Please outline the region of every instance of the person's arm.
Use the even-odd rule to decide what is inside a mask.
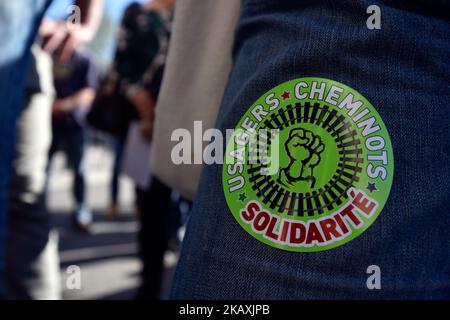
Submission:
[[[103,12],[103,0],[78,0],[74,3],[80,8],[80,26],[71,25],[65,21],[56,22],[48,19],[44,19],[40,28],[40,35],[44,38],[43,49],[50,53],[57,52],[60,60],[67,61],[70,57],[74,50],[83,44],[92,40],[96,33],[100,24]]]
[[[91,40],[96,32],[100,24],[102,18],[103,10],[103,0],[76,0],[76,4],[81,10],[82,15],[81,16],[81,23],[89,34]]]
[[[91,88],[85,88],[66,98],[62,99],[56,99],[53,106],[53,110],[54,114],[59,114],[68,113],[73,111],[79,108],[87,108],[91,106],[95,98],[96,93],[95,89]]]

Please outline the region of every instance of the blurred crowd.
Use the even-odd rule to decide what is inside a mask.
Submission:
[[[141,283],[135,299],[158,299],[160,295],[164,254],[171,241],[172,247],[177,246],[177,230],[182,221],[180,206],[188,209],[191,203],[153,176],[149,167],[155,108],[161,85],[168,49],[175,0],[155,0],[130,4],[125,10],[117,37],[114,57],[109,67],[103,70],[96,64],[89,47],[102,18],[103,7],[100,0],[81,8],[89,11],[89,21],[85,27],[77,26],[76,16],[59,20],[43,18],[32,48],[32,58],[28,66],[23,102],[16,129],[16,143],[8,195],[8,225],[6,237],[5,294],[8,299],[61,299],[57,246],[49,236],[52,224],[45,202],[49,184],[51,161],[56,153],[62,152],[74,177],[72,189],[75,209],[71,217],[73,229],[89,237],[93,221],[93,213],[86,200],[86,172],[84,163],[85,151],[90,144],[103,143],[113,149],[114,163],[110,188],[110,206],[103,212],[111,220],[116,219],[119,212],[119,175],[128,174],[135,184],[135,215],[140,220],[139,243],[139,256],[142,262]]]

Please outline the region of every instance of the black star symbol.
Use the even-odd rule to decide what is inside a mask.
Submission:
[[[378,190],[375,183],[368,183],[368,186],[366,187],[368,191],[369,190],[372,194],[373,192]]]
[[[244,193],[240,193],[239,196],[239,201],[244,202],[247,198],[246,194]]]

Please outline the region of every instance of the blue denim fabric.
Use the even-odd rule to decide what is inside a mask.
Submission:
[[[85,197],[84,199],[85,191],[85,182],[82,162],[83,158],[85,139],[84,127],[80,126],[71,116],[66,119],[53,119],[52,131],[53,135],[52,144],[49,151],[49,163],[57,151],[64,151],[69,167],[74,171],[74,179],[73,194],[75,198],[76,204],[78,207],[84,205]]]
[[[395,159],[394,180],[389,200],[380,215],[371,227],[355,240],[332,250],[312,253],[295,253],[278,250],[257,241],[238,225],[227,206],[222,189],[222,166],[205,166],[186,236],[172,294],[172,298],[301,299],[427,299],[450,298],[450,62],[450,2],[441,0],[405,1],[355,0],[318,1],[244,0],[234,48],[234,64],[217,123],[219,129],[233,128],[256,99],[272,88],[288,80],[308,76],[328,78],[344,83],[357,90],[373,104],[384,121],[391,137]],[[370,30],[366,27],[367,7],[374,4],[381,6],[382,30]],[[368,290],[366,269],[370,264],[381,267],[381,290]]]
[[[7,211],[7,197],[8,178],[10,170],[10,165],[14,143],[15,125],[22,98],[25,79],[31,44],[37,31],[38,24],[45,9],[50,0],[17,0],[15,1],[1,1],[0,4],[0,295],[2,294],[3,286],[4,252],[5,231]]]

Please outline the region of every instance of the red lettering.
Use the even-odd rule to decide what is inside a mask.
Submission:
[[[267,237],[271,238],[275,240],[278,240],[279,235],[274,232],[274,231],[276,227],[278,220],[278,218],[277,217],[272,215],[272,216],[268,229],[266,233]]]
[[[241,215],[244,220],[248,222],[250,222],[254,219],[255,215],[255,213],[260,211],[261,209],[259,205],[255,202],[250,202],[247,206],[247,210],[243,210],[241,211]]]
[[[314,241],[318,241],[319,243],[324,242],[324,241],[316,224],[313,220],[312,222],[309,223],[309,225],[308,232],[306,240],[306,244],[310,244]]]
[[[371,201],[360,192],[361,193],[358,193],[355,199],[354,199],[352,203],[360,210],[365,214],[368,216],[370,216],[376,206],[376,203],[372,201]]]
[[[349,232],[349,230],[347,226],[339,214],[335,214],[333,217],[337,222],[339,226],[343,232],[345,234]]]
[[[349,217],[352,222],[355,226],[358,226],[361,222],[359,218],[355,214],[353,211],[354,207],[350,204],[342,210],[340,214],[344,217],[345,216]]]
[[[268,224],[270,221],[270,216],[268,212],[263,211],[258,214],[253,223],[253,225],[256,231],[261,232],[265,229],[267,228]]]
[[[285,242],[287,238],[289,225],[289,221],[285,220],[283,223],[282,233],[281,234],[281,238],[280,240],[284,242]]]
[[[306,233],[306,229],[304,225],[300,223],[293,222],[291,223],[290,234],[290,243],[295,244],[300,244],[304,242],[305,241]]]
[[[332,235],[336,238],[338,238],[342,235],[338,232],[337,228],[337,224],[335,220],[329,218],[320,221],[320,225],[322,229],[324,236],[327,241],[329,241],[332,239],[331,235]]]

